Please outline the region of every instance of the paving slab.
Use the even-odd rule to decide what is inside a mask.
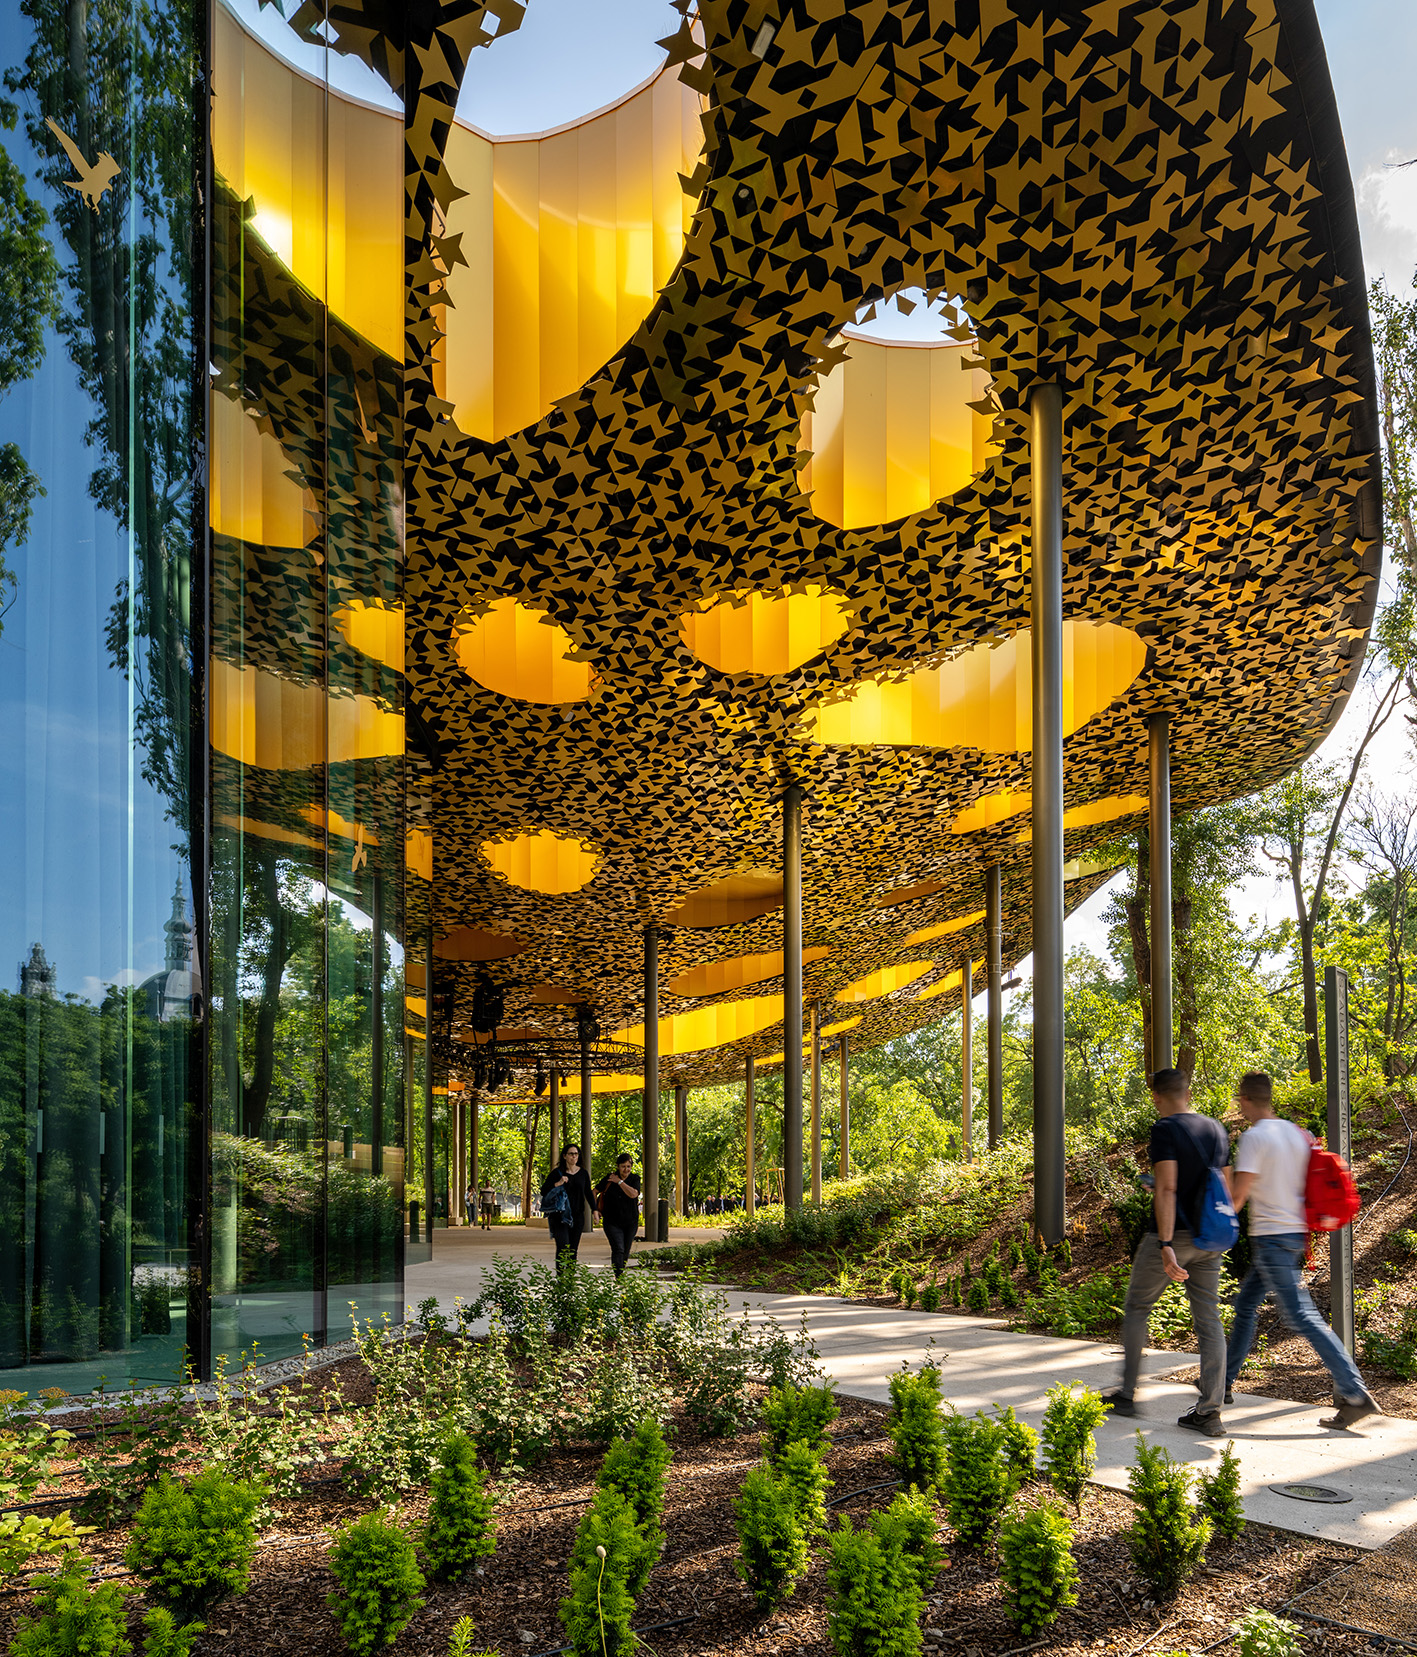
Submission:
[[[817,1295],[770,1295],[722,1287],[732,1307],[794,1328],[804,1311],[825,1371],[847,1395],[887,1402],[890,1376],[905,1363],[916,1369],[933,1358],[941,1366],[945,1396],[962,1411],[1009,1404],[1032,1426],[1039,1426],[1049,1386],[1074,1380],[1105,1391],[1120,1379],[1120,1350],[1099,1343],[1014,1332],[996,1318],[908,1311]],[[1377,1549],[1417,1523],[1417,1422],[1383,1417],[1352,1432],[1332,1432],[1317,1425],[1328,1408],[1239,1393],[1223,1417],[1240,1462],[1245,1512],[1255,1521],[1365,1549]],[[1097,1432],[1097,1483],[1122,1490],[1135,1455],[1137,1431],[1199,1468],[1214,1467],[1228,1440],[1203,1438],[1175,1424],[1197,1398],[1193,1387],[1156,1378],[1193,1360],[1193,1354],[1153,1350],[1145,1356],[1136,1418],[1107,1418]],[[478,1294],[483,1267],[498,1255],[550,1259],[550,1237],[523,1232],[516,1239],[469,1231],[437,1234],[432,1262],[408,1268],[407,1297],[413,1303],[432,1293],[450,1313],[455,1296],[469,1302]],[[1269,1489],[1281,1483],[1328,1487],[1350,1499],[1333,1505],[1289,1499]],[[608,1251],[598,1232],[582,1243],[581,1262],[595,1267],[608,1261]],[[669,1241],[703,1239],[702,1231],[688,1231]]]

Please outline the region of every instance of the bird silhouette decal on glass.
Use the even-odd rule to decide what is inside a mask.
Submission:
[[[362,824],[356,824],[356,841],[351,864],[351,873],[357,873],[363,864],[368,863],[368,856],[364,841],[364,829]]]
[[[87,163],[76,143],[50,118],[46,118],[46,124],[59,140],[80,178],[64,181],[68,187],[77,191],[96,213],[101,199],[122,169],[110,153],[103,151],[93,165]]]

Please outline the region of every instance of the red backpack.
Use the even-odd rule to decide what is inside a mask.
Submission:
[[[1361,1209],[1361,1198],[1349,1168],[1342,1158],[1315,1140],[1311,1147],[1306,1179],[1305,1202],[1307,1226],[1311,1232],[1333,1232],[1349,1224]]]

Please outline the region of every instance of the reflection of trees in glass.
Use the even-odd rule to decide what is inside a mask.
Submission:
[[[42,206],[29,195],[23,173],[0,144],[0,397],[37,371],[44,356],[44,328],[57,311],[57,264],[44,231],[49,220]],[[36,494],[45,492],[16,443],[0,443],[0,626],[7,607],[6,589],[14,590],[16,578],[2,556],[7,548],[22,544],[28,536],[31,503]],[[18,109],[6,100],[0,100],[0,127],[9,132],[17,125]]]
[[[96,408],[85,438],[98,453],[89,492],[132,536],[137,562],[136,591],[120,582],[107,636],[114,665],[134,679],[145,778],[164,793],[170,816],[186,827],[191,665],[187,648],[193,532],[193,493],[201,451],[191,415],[201,380],[194,354],[192,289],[193,105],[199,70],[190,0],[136,9],[112,0],[23,0],[19,11],[33,23],[33,39],[22,65],[6,71],[5,87],[24,96],[27,133],[37,154],[53,158],[42,173],[54,193],[53,217],[72,256],[62,275],[71,298],[57,320],[82,387]],[[65,187],[73,166],[44,120],[51,117],[89,158],[108,150],[124,168],[94,209]]]

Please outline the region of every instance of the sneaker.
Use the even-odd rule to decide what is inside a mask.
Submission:
[[[1208,1437],[1218,1437],[1225,1436],[1225,1429],[1219,1413],[1203,1414],[1197,1409],[1193,1409],[1178,1418],[1178,1425],[1187,1429],[1196,1431]]]
[[[1231,1389],[1227,1387],[1223,1396],[1223,1403],[1227,1405],[1233,1404],[1234,1400],[1233,1393]],[[1198,1393],[1202,1390],[1199,1381],[1193,1383]]]
[[[1326,1428],[1346,1429],[1370,1417],[1382,1414],[1380,1407],[1372,1397],[1366,1395],[1359,1403],[1342,1403],[1333,1415],[1322,1419],[1320,1424]]]
[[[1136,1415],[1136,1405],[1133,1399],[1117,1390],[1101,1394],[1102,1402],[1110,1406],[1112,1415],[1131,1418]]]

